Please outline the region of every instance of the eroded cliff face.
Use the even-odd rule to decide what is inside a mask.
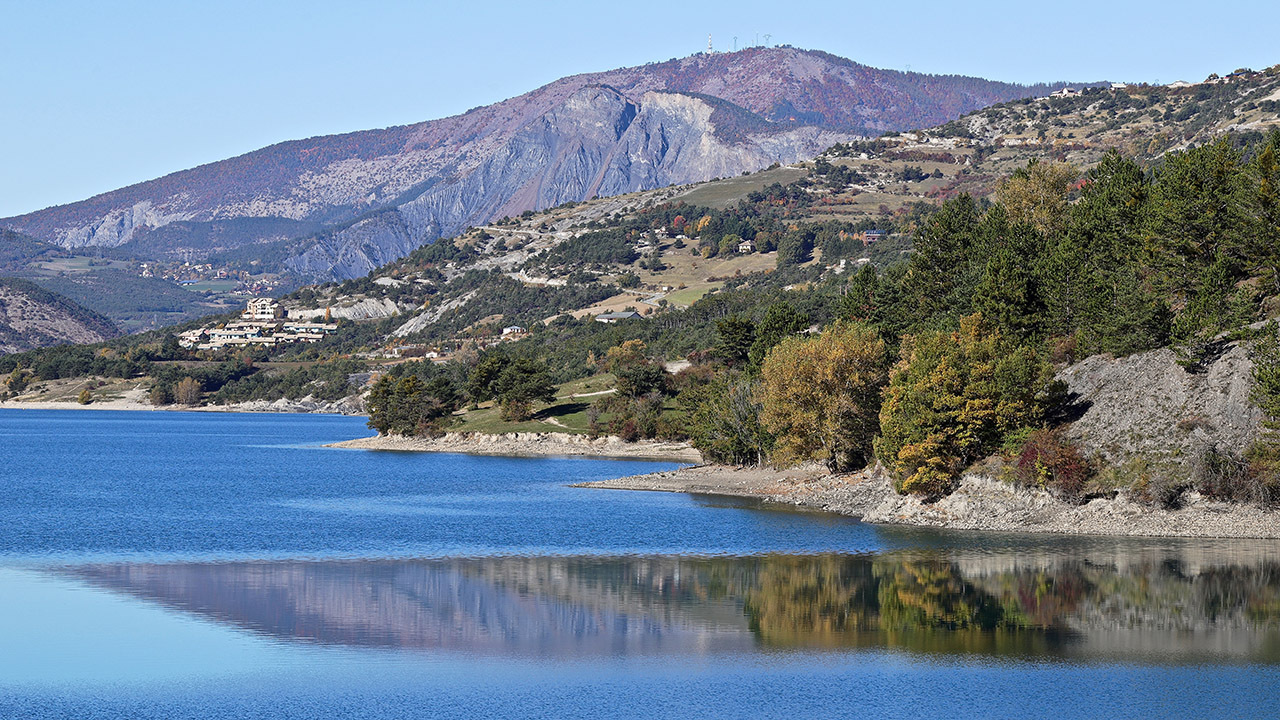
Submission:
[[[1245,346],[1233,343],[1199,373],[1182,368],[1172,350],[1161,349],[1117,359],[1102,355],[1093,356],[1067,368],[1058,376],[1067,386],[1080,416],[1070,425],[1070,435],[1088,453],[1115,465],[1137,457],[1174,462],[1181,465],[1192,463],[1207,449],[1215,448],[1241,454],[1253,443],[1261,429],[1262,413],[1249,399],[1253,388],[1252,365]]]
[[[704,55],[562,79],[524,95],[448,118],[413,125],[287,142],[70,204],[0,221],[2,225],[65,247],[126,245],[147,258],[177,251],[195,257],[254,243],[285,242],[295,253],[285,267],[312,278],[351,278],[435,238],[496,218],[576,200],[722,177],[808,157],[853,135],[936,125],[995,102],[1047,93],[1049,86],[1029,87],[954,76],[931,76],[874,69],[823,53],[789,48],[754,48],[735,53]]]
[[[598,196],[610,196],[756,171],[778,161],[789,162],[814,155],[850,135],[812,128],[748,135],[736,143],[722,140],[712,119],[714,109],[707,101],[684,94],[649,92],[636,104],[612,87],[588,87],[574,94],[561,106],[532,121],[472,171],[438,183],[394,209],[325,236],[285,265],[298,274],[338,279],[358,277],[424,243],[503,216],[512,216],[530,208],[545,208]]]

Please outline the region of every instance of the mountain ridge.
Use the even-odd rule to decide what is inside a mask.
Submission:
[[[959,76],[938,76],[877,69],[826,53],[782,47],[696,55],[653,64],[568,76],[521,95],[454,116],[412,124],[287,141],[68,204],[0,220],[0,224],[63,247],[107,246],[143,252],[149,233],[181,223],[194,224],[270,218],[272,223],[241,227],[212,244],[201,227],[167,233],[168,250],[146,249],[147,253],[183,253],[199,258],[257,243],[286,242],[296,245],[284,266],[303,276],[340,278],[361,275],[385,259],[474,224],[589,197],[705,180],[810,157],[840,139],[892,130],[936,125],[995,102],[1047,91],[1055,85],[1026,86]],[[361,228],[314,252],[317,225],[332,227],[385,208],[398,208],[405,230],[396,236]],[[674,162],[695,143],[709,139],[719,143],[696,164]],[[706,106],[682,115],[672,111],[680,94]],[[495,165],[503,159],[521,159],[526,167],[497,173]],[[623,137],[638,119],[646,123]]]

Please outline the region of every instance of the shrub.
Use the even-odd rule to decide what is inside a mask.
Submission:
[[[512,422],[522,422],[531,418],[533,414],[533,406],[531,402],[525,399],[516,397],[509,397],[501,400],[499,404],[500,410],[500,417],[503,421]]]
[[[1093,473],[1093,468],[1077,447],[1070,443],[1060,430],[1035,430],[1028,436],[1014,464],[1014,477],[1021,485],[1046,489],[1062,499],[1077,503],[1084,496],[1085,484]]]
[[[617,435],[625,442],[635,442],[640,439],[640,432],[635,419],[628,418],[622,423]]]
[[[151,389],[149,395],[149,400],[153,406],[161,406],[173,403],[173,393],[172,388],[169,384],[157,382]]]
[[[81,390],[78,396],[78,403],[82,405],[89,405],[92,401],[92,395],[89,389],[87,388]]]
[[[1100,484],[1116,488],[1127,488],[1132,500],[1166,509],[1175,509],[1181,506],[1183,493],[1192,487],[1192,483],[1187,479],[1184,467],[1175,463],[1163,462],[1154,462],[1146,458],[1139,457],[1130,459],[1118,466],[1110,466],[1100,474]]]

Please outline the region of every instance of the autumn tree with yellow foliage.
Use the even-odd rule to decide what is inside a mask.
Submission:
[[[823,459],[833,471],[842,472],[864,467],[872,456],[872,443],[876,432],[881,390],[887,379],[886,345],[875,330],[861,323],[840,321],[816,337],[789,337],[768,352],[761,371],[762,422],[778,438],[772,459],[779,464],[791,464],[810,459]]]
[[[1025,167],[1017,170],[999,185],[996,194],[1012,222],[1029,224],[1045,235],[1055,235],[1061,232],[1069,219],[1068,208],[1068,196],[1073,184],[1081,175],[1080,169],[1068,163],[1032,161]]]
[[[950,491],[965,467],[995,450],[1013,433],[1041,424],[1054,392],[1052,366],[1034,350],[1006,338],[979,314],[962,318],[958,332],[931,332],[903,338],[899,361],[892,370],[879,416],[881,436],[875,441],[876,456],[889,471],[899,492],[938,497]]]

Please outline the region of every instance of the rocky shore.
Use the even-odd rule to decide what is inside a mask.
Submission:
[[[700,452],[685,443],[647,441],[628,443],[617,437],[592,438],[566,433],[516,433],[494,434],[468,433],[448,433],[438,438],[409,438],[397,436],[377,436],[334,443],[327,446],[337,448],[401,451],[442,452],[523,457],[574,456],[649,459],[696,463],[701,462]]]
[[[885,475],[876,471],[833,476],[820,466],[812,465],[785,470],[702,466],[582,484],[578,487],[679,492],[750,497],[857,517],[868,523],[910,525],[965,530],[1127,536],[1228,538],[1280,538],[1280,513],[1251,506],[1210,501],[1192,492],[1179,510],[1161,510],[1122,498],[1095,499],[1080,506],[1064,502],[1041,490],[1019,488],[1001,481],[977,475],[966,475],[953,495],[932,503],[896,494]]]
[[[145,390],[130,390],[117,397],[106,399],[98,398],[86,406],[72,400],[14,400],[0,401],[0,409],[55,410],[108,410],[153,411],[219,412],[276,413],[305,413],[359,415],[365,414],[363,406],[358,397],[350,397],[334,402],[319,400],[309,397],[294,400],[282,399],[274,401],[259,400],[221,405],[192,406],[174,405],[155,406],[150,403]]]

